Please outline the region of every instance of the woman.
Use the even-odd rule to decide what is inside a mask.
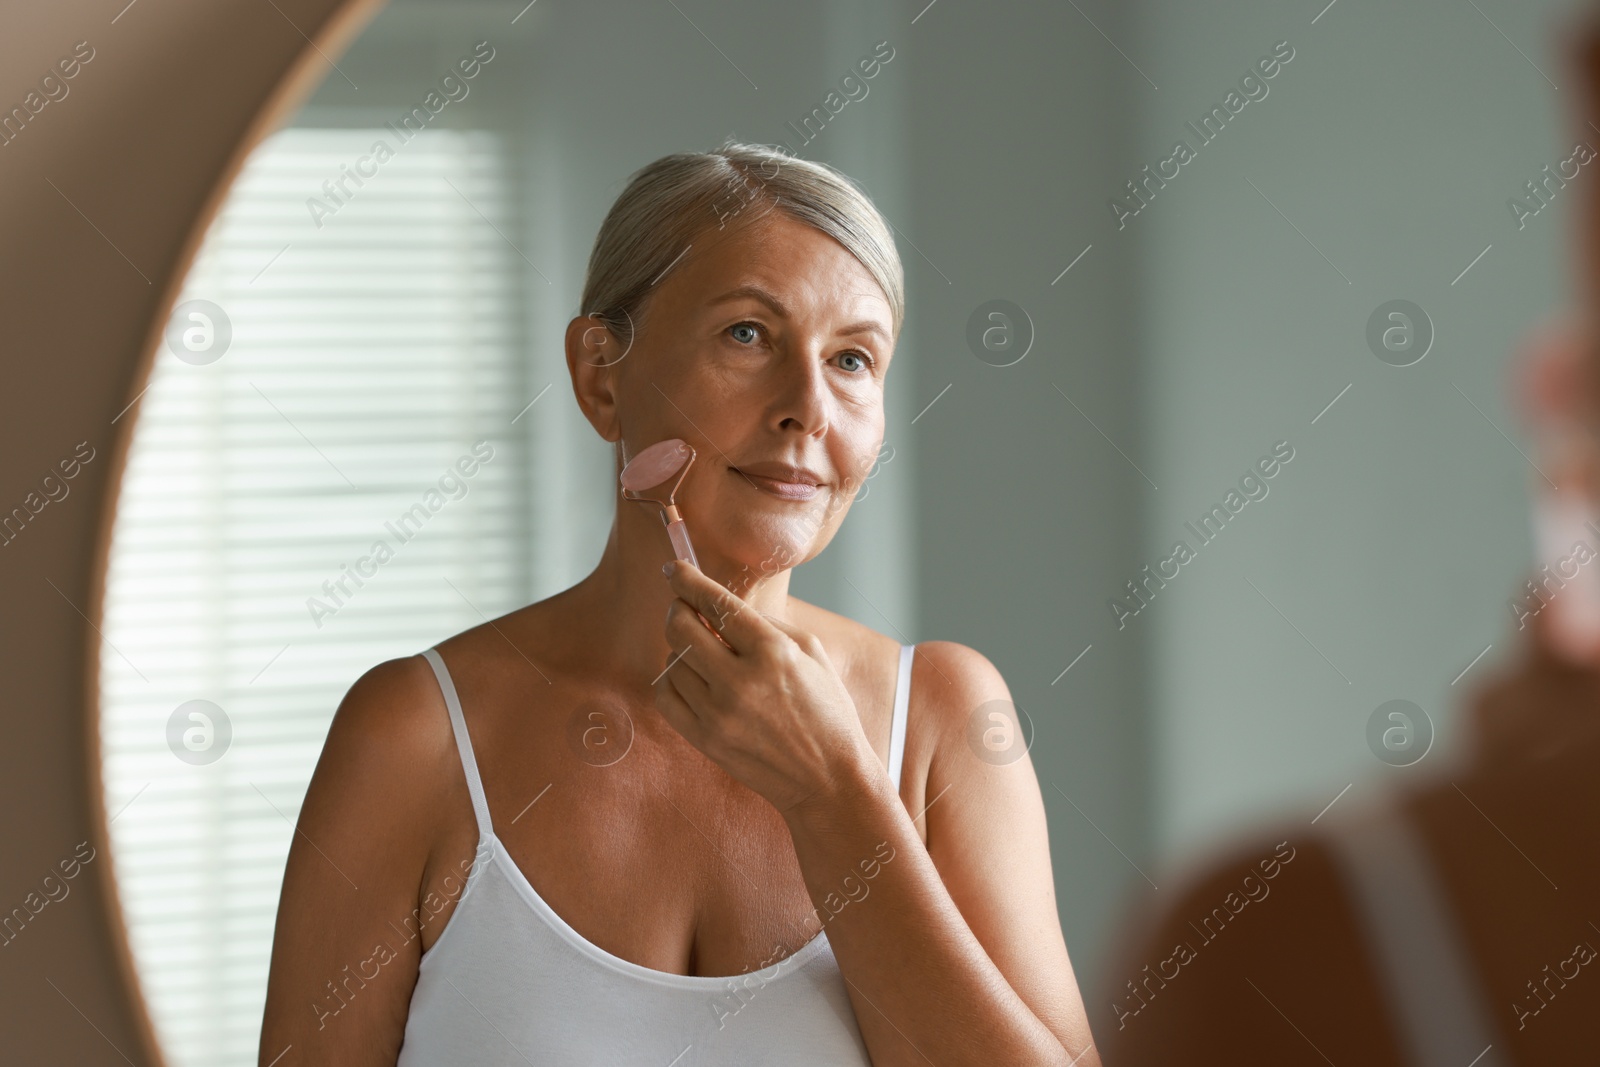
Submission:
[[[701,567],[676,563],[657,510],[622,499],[597,568],[570,589],[363,674],[339,706],[304,803],[283,884],[260,1050],[262,1063],[573,1064],[1097,1064],[1058,920],[1041,794],[1026,752],[1010,763],[979,758],[967,737],[977,708],[1010,695],[991,662],[968,647],[938,640],[910,646],[788,595],[789,571],[827,546],[876,459],[884,434],[886,377],[903,318],[902,271],[888,226],[860,190],[830,167],[735,143],[712,153],[668,155],[635,174],[605,219],[590,260],[581,316],[567,325],[566,351],[575,397],[597,433],[618,446],[617,469],[651,443],[681,437],[698,453],[677,494]]]

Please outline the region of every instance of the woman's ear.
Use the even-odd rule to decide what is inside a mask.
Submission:
[[[565,353],[575,397],[583,413],[603,439],[614,442],[620,438],[616,397],[617,374],[615,369],[627,353],[627,349],[596,314],[576,317],[568,323],[565,338]]]

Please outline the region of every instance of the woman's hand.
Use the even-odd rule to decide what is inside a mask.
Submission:
[[[878,765],[848,691],[816,635],[759,612],[690,563],[674,562],[668,581],[676,596],[668,610],[664,631],[674,655],[654,686],[657,708],[679,733],[737,780],[768,800],[786,818],[804,806],[827,801],[834,789]]]

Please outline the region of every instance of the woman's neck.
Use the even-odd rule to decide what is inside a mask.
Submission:
[[[640,515],[649,522],[615,520],[599,563],[589,575],[561,594],[566,616],[574,621],[572,634],[600,666],[620,673],[620,677],[648,685],[654,681],[676,650],[669,648],[665,632],[665,616],[674,595],[660,567],[673,558],[666,532],[654,514]],[[786,620],[789,616],[789,570],[779,570],[762,579],[756,567],[695,548],[701,569],[712,579],[739,596],[751,609]]]

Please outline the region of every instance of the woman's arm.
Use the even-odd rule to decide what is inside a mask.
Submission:
[[[443,770],[453,752],[450,727],[440,697],[436,705],[425,698],[434,682],[425,659],[413,657],[381,663],[356,680],[337,710],[308,789],[289,852],[276,923],[259,1052],[260,1067],[294,1067],[301,1064],[392,1065],[396,1063],[421,955],[418,901],[429,857],[429,848],[450,783]]]
[[[852,998],[857,1018],[876,1067],[1015,1064],[1095,1067],[1099,1064],[1057,916],[1044,806],[1029,756],[1001,766],[980,759],[968,745],[968,717],[981,703],[1011,699],[1003,678],[985,656],[961,644],[939,641],[918,644],[916,656],[928,667],[919,674],[917,716],[932,716],[937,739],[928,774],[927,850],[878,757],[868,747],[831,789],[785,813],[799,862]]]

